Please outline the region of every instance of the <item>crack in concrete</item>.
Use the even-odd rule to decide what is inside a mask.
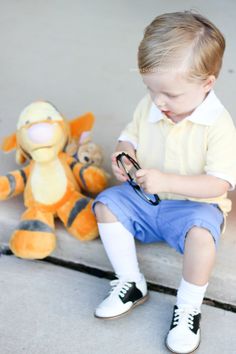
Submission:
[[[110,280],[115,279],[115,273],[82,264],[67,261],[50,256],[44,259],[39,261],[48,263],[73,270],[90,275],[100,278],[104,278]],[[231,312],[236,313],[236,306],[231,304],[225,303],[209,298],[204,298],[203,304],[221,309],[227,311]],[[148,285],[148,289],[151,291],[157,292],[174,296],[176,296],[177,291],[176,289],[161,285],[152,283],[147,281]],[[0,249],[0,255],[2,254],[8,256],[12,256],[13,254],[9,248],[3,245]]]

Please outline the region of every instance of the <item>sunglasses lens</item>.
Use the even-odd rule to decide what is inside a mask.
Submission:
[[[122,157],[119,161],[118,159],[118,164],[119,168],[120,168],[125,172],[129,179],[135,181],[136,175],[136,171],[137,173],[138,168],[134,166],[132,162],[129,161],[126,157]],[[128,173],[129,175],[129,176],[127,175]]]
[[[156,205],[159,203],[159,199],[157,195],[153,194],[149,194],[145,193],[143,189],[137,185],[138,184],[133,183],[132,186],[134,190],[142,199],[151,204]]]
[[[134,180],[136,183],[136,173],[138,170],[135,166],[131,165],[130,165],[128,170],[129,174],[133,181]]]
[[[128,158],[126,154],[122,154],[118,156],[117,161],[118,167],[122,169],[127,176],[128,177],[128,181],[131,186],[138,195],[144,200],[149,203],[153,205],[157,205],[160,201],[158,195],[146,194],[144,191],[137,183],[136,180],[136,173],[140,168],[140,167],[136,161],[132,160],[132,157]]]

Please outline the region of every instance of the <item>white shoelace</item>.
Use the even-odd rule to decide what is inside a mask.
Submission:
[[[123,298],[132,285],[132,284],[126,281],[125,281],[118,279],[117,280],[113,280],[110,282],[111,288],[110,292],[108,293],[111,295],[119,295]]]
[[[177,309],[175,309],[174,315],[174,319],[173,324],[176,325],[182,325],[186,327],[186,325],[189,329],[193,329],[193,320],[194,316],[198,314],[200,312],[196,309],[191,307],[181,307]]]

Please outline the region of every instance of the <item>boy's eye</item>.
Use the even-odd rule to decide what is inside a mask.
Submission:
[[[180,96],[181,95],[177,95],[165,94],[170,98],[176,98]]]

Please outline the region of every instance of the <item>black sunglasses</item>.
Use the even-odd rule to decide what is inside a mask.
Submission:
[[[144,200],[150,204],[155,206],[159,204],[160,200],[160,199],[157,194],[146,194],[143,190],[136,182],[136,174],[137,170],[141,169],[140,165],[130,156],[127,153],[123,152],[116,156],[116,160],[118,167],[123,169],[125,172],[128,178],[128,182],[135,192]],[[125,164],[125,159],[129,159],[128,160],[132,165],[128,170]]]

